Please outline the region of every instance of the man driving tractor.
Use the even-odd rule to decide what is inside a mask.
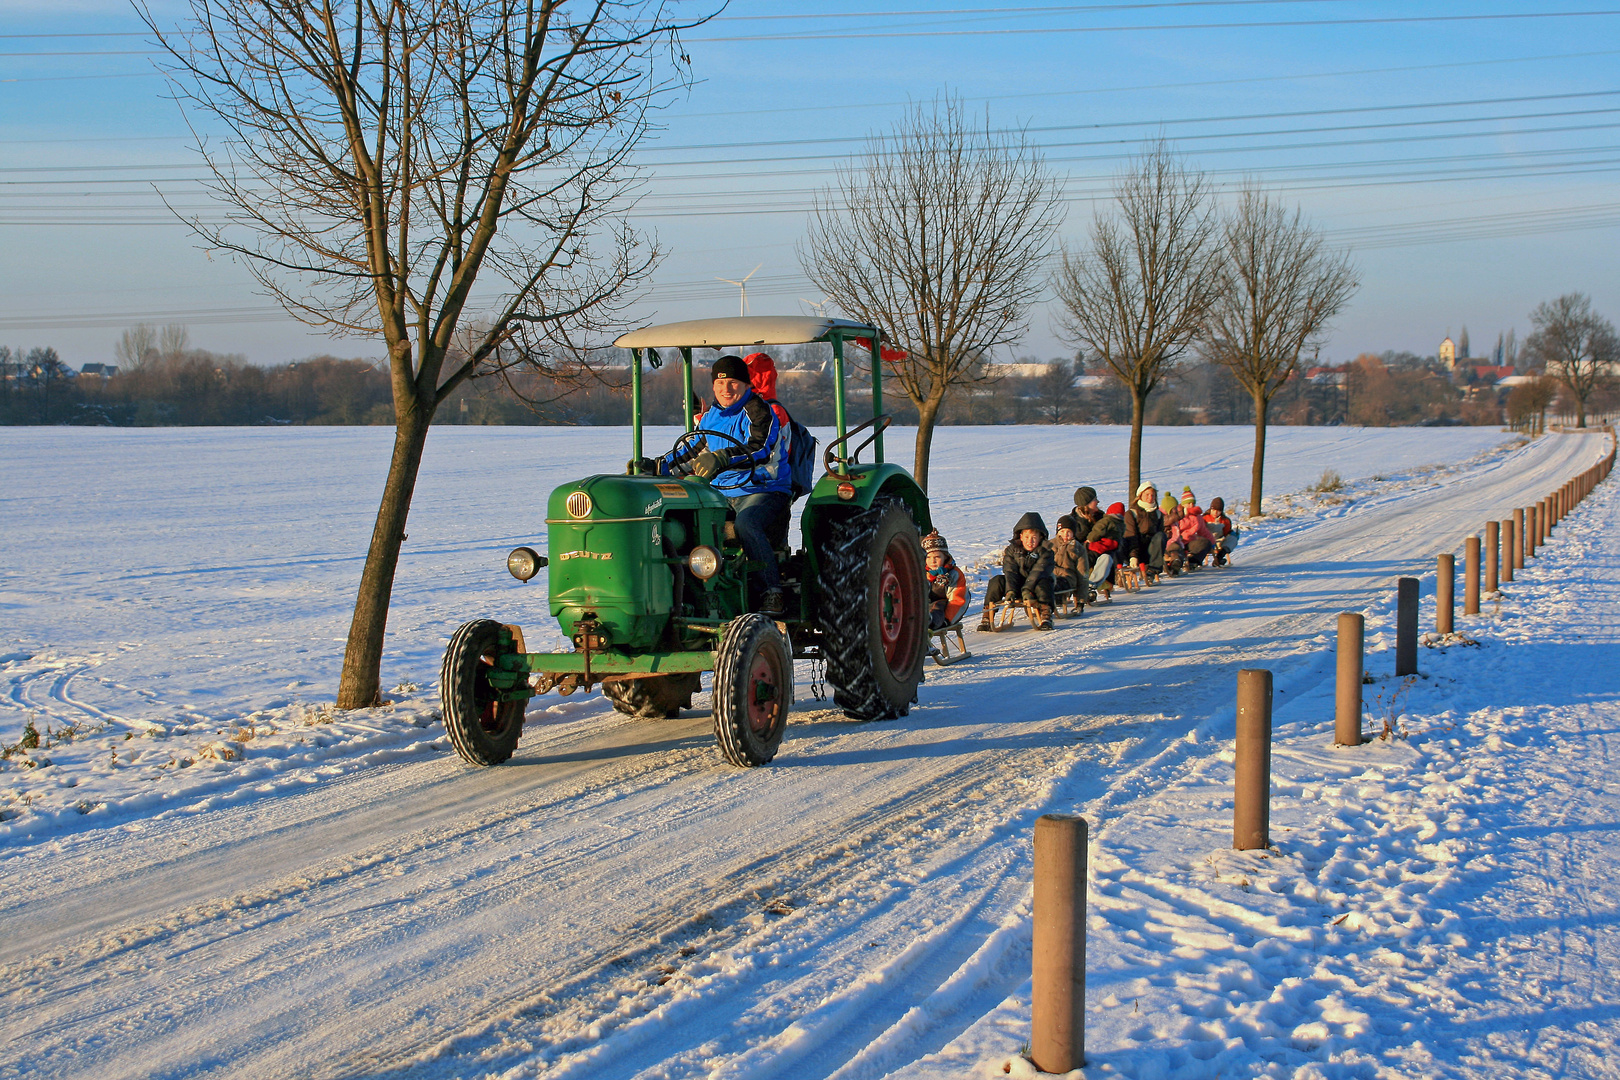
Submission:
[[[714,405],[704,412],[696,430],[716,433],[721,438],[693,440],[682,449],[665,455],[657,461],[659,474],[686,472],[708,479],[714,489],[728,498],[734,511],[737,535],[748,560],[762,564],[757,575],[750,575],[751,593],[758,596],[757,611],[776,616],[785,612],[776,549],[786,546],[792,493],[787,437],[773,409],[752,389],[748,365],[737,355],[724,355],[711,368]]]

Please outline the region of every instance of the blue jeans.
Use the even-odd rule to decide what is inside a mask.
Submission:
[[[792,501],[785,492],[762,492],[728,498],[734,511],[738,538],[748,559],[763,564],[757,579],[761,589],[777,588],[780,584],[780,573],[775,552],[776,547],[785,546]]]

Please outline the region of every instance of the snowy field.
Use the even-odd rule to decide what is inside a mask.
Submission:
[[[1088,1076],[1608,1076],[1619,1031],[1614,831],[1620,786],[1606,768],[1620,722],[1620,543],[1609,526],[1620,504],[1607,484],[1484,615],[1461,625],[1480,645],[1424,651],[1424,679],[1391,679],[1393,577],[1423,572],[1431,624],[1433,558],[1482,522],[1549,490],[1608,452],[1600,436],[1551,436],[1525,447],[1494,430],[1273,429],[1267,496],[1281,513],[1250,530],[1233,568],[1198,573],[1036,634],[972,635],[973,661],[930,673],[918,708],[899,722],[854,724],[811,697],[805,664],[783,754],[766,770],[732,771],[716,761],[706,707],[659,725],[626,721],[592,697],[537,699],[513,763],[474,773],[450,753],[435,713],[437,659],[451,628],[474,615],[522,622],[534,647],[558,647],[540,584],[518,585],[502,567],[506,549],[542,537],[543,498],[553,485],[624,460],[625,433],[600,429],[441,429],[430,442],[395,596],[384,675],[393,705],[346,715],[328,706],[389,444],[381,429],[0,430],[8,559],[0,577],[0,741],[10,747],[31,718],[42,744],[0,766],[0,1016],[9,1022],[0,1075],[193,1077],[214,1075],[983,1077],[1027,1073],[1029,830],[1040,812],[1079,811],[1093,821]],[[1081,482],[1122,500],[1125,431],[1093,428],[943,429],[932,468],[935,516],[964,565],[987,562],[1025,508],[1056,518]],[[1278,681],[1272,853],[1230,851],[1231,688],[1238,667],[1271,666]],[[1144,470],[1165,489],[1239,504],[1248,486],[1249,428],[1150,429]],[[1369,615],[1368,729],[1396,735],[1355,751],[1331,749],[1333,612]],[[1334,496],[1301,495],[1328,467],[1352,482]],[[889,433],[890,458],[909,459],[908,433]]]

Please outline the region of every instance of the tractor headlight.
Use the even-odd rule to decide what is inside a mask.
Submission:
[[[687,559],[687,567],[699,580],[707,580],[718,574],[723,561],[720,552],[713,548],[705,545],[700,545],[693,548]]]
[[[547,565],[548,559],[527,547],[518,547],[509,554],[507,560],[507,567],[512,576],[521,581],[528,581],[538,573],[539,569]]]

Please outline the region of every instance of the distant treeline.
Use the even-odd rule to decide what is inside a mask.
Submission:
[[[204,350],[142,350],[113,374],[71,373],[48,347],[20,353],[0,347],[0,423],[121,426],[360,425],[394,422],[389,373],[375,362],[325,356],[269,367]],[[1296,377],[1272,400],[1271,423],[1388,426],[1419,424],[1500,424],[1504,420],[1503,395],[1490,386],[1459,387],[1430,359],[1390,352],[1341,366],[1333,379]],[[486,425],[623,425],[630,421],[630,374],[619,357],[600,364],[545,373],[520,371],[471,380],[440,408],[436,423]],[[1014,365],[983,367],[984,380],[963,388],[947,401],[941,420],[947,424],[1126,423],[1130,418],[1130,396],[1107,371],[1083,371],[1070,361],[1024,359]],[[1252,423],[1252,402],[1223,367],[1189,363],[1150,397],[1146,422],[1159,425]],[[834,394],[828,347],[793,346],[775,351],[781,367],[778,396],[802,423],[820,428],[834,424]],[[643,372],[644,416],[650,424],[678,424],[682,417],[682,376],[678,362]],[[853,362],[847,404],[854,421],[870,415],[870,381]],[[917,415],[898,385],[884,387],[884,406],[900,425],[915,421]],[[694,370],[694,393],[707,398],[707,360]]]

